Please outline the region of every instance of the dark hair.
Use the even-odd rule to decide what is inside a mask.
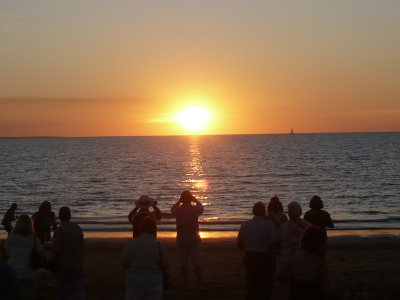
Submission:
[[[43,213],[44,212],[48,212],[52,211],[52,206],[51,202],[50,202],[46,200],[44,201],[43,201],[39,207],[39,212]]]
[[[10,207],[10,209],[14,211],[18,208],[18,204],[16,203],[12,203]]]
[[[266,210],[265,206],[262,202],[258,202],[254,204],[253,209],[252,211],[255,216],[265,216]]]
[[[191,203],[191,202],[193,199],[194,198],[192,194],[189,190],[185,190],[181,193],[180,200],[184,203]]]
[[[61,221],[69,221],[71,218],[71,211],[69,207],[68,206],[64,206],[60,208],[59,213],[59,217]]]
[[[317,226],[313,225],[306,228],[301,238],[300,245],[301,250],[306,250],[312,253],[315,253],[325,244],[326,240],[326,236],[324,232]]]
[[[153,218],[149,217],[145,217],[141,222],[139,228],[140,233],[144,233],[155,234],[157,230],[156,222]]]
[[[282,204],[277,196],[273,196],[267,206],[267,212],[270,213],[274,212],[275,213],[283,213],[283,208]]]
[[[12,233],[15,234],[19,234],[25,236],[27,236],[35,234],[34,228],[33,225],[33,221],[31,217],[29,215],[23,214],[18,218],[14,228],[13,229]]]
[[[309,207],[313,209],[320,209],[324,207],[323,204],[323,203],[320,197],[316,195],[312,197],[309,204]]]

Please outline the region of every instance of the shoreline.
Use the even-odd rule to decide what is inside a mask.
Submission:
[[[339,238],[343,237],[359,237],[368,238],[391,237],[395,237],[400,238],[400,229],[379,229],[369,230],[362,229],[358,230],[328,230],[327,233],[330,240]],[[127,239],[131,237],[131,231],[83,231],[84,233],[85,239]],[[201,238],[205,241],[210,240],[226,240],[230,241],[236,239],[238,231],[200,231]],[[157,234],[158,239],[176,239],[176,231],[158,231]],[[3,231],[0,235],[0,239],[5,239],[8,235]]]

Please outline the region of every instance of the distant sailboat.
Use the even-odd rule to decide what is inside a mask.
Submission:
[[[294,134],[293,129],[292,127],[291,130],[290,134]]]

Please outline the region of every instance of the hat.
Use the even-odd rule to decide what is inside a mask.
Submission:
[[[137,207],[138,207],[142,209],[146,209],[152,206],[154,202],[153,200],[146,195],[141,195],[139,199],[135,201],[136,208]]]

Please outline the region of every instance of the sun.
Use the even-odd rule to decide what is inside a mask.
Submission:
[[[209,112],[201,108],[196,107],[192,107],[177,113],[176,118],[177,116],[177,121],[179,122],[186,128],[193,131],[197,131],[205,128],[205,127],[209,121],[210,116]]]

